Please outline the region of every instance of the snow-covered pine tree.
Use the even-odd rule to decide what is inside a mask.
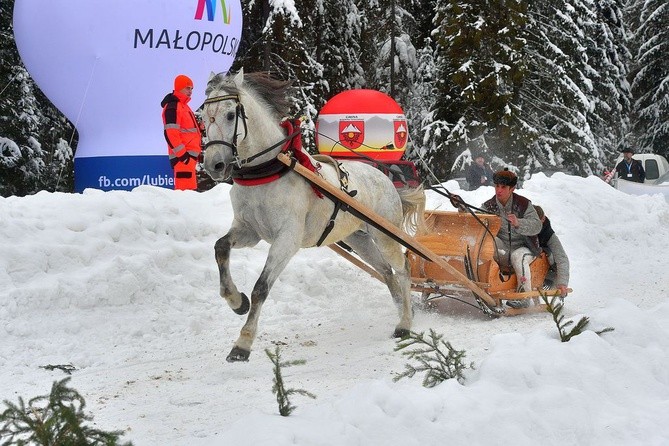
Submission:
[[[364,34],[368,52],[367,59],[370,64],[366,71],[370,87],[387,93],[401,105],[407,101],[414,82],[414,76],[417,65],[417,53],[412,36],[408,31],[416,29],[416,22],[406,6],[412,6],[412,0],[376,0],[368,3],[365,9],[367,19]]]
[[[589,76],[592,80],[592,98],[593,108],[588,117],[589,125],[595,138],[595,143],[598,149],[588,162],[593,174],[602,174],[602,168],[611,168],[614,160],[619,154],[619,149],[630,129],[631,95],[630,87],[627,81],[628,67],[631,57],[625,41],[626,25],[623,20],[623,0],[601,0],[595,3],[595,14],[593,22],[587,26],[593,45],[588,47],[588,61],[593,70]]]
[[[639,24],[635,32],[631,34],[631,48],[633,48],[634,60],[630,74],[633,99],[633,132],[629,142],[634,145],[637,151],[659,153],[669,158],[669,57],[669,3],[665,0],[632,0],[626,14],[629,22]]]
[[[73,187],[73,151],[72,147],[75,143],[73,127],[39,90],[21,62],[16,48],[13,34],[12,15],[14,0],[0,3],[0,196],[33,194],[41,190],[60,191],[71,191]]]
[[[529,3],[528,13],[527,52],[528,70],[520,97],[524,121],[534,136],[527,148],[528,156],[524,168],[531,172],[542,166],[570,167],[579,173],[584,173],[591,154],[597,151],[595,140],[589,127],[587,117],[592,107],[589,97],[591,82],[586,75],[590,69],[587,63],[586,45],[592,43],[584,40],[588,34],[580,27],[585,13],[581,8],[573,8],[573,0],[567,0],[568,6],[563,3],[559,7],[552,0],[539,0]]]
[[[405,154],[406,158],[415,162],[422,178],[426,179],[428,184],[435,183],[427,167],[422,161],[426,159],[428,151],[425,140],[425,135],[430,133],[434,123],[433,112],[437,98],[435,91],[435,56],[431,40],[428,36],[417,55],[417,67],[411,93],[403,105],[409,128],[410,144]]]
[[[486,152],[512,163],[523,157],[523,129],[513,126],[518,120],[516,115],[522,111],[513,106],[524,77],[525,68],[522,33],[525,25],[525,2],[518,0],[437,0],[433,34],[436,45],[436,88],[438,100],[433,111],[434,122],[426,128],[427,157],[436,175],[441,179],[449,178],[455,161],[462,153],[474,148],[479,152]]]
[[[313,36],[312,50],[314,59],[322,66],[323,70],[321,74],[326,89],[322,98],[316,98],[319,108],[331,97],[343,91],[351,89],[364,88],[366,83],[364,70],[360,62],[361,22],[361,14],[354,0],[342,0],[335,2],[328,0],[315,0],[314,11],[306,12],[312,16]]]
[[[244,21],[259,27],[252,30],[242,40],[239,53],[233,69],[244,67],[245,72],[260,71],[267,71],[282,79],[290,80],[294,83],[296,95],[293,99],[293,114],[298,115],[304,114],[314,117],[318,109],[317,101],[325,95],[326,88],[322,78],[323,68],[313,56],[314,31],[313,18],[317,0],[305,0],[294,3],[284,2],[274,2],[270,0],[261,0],[247,3],[244,8]]]

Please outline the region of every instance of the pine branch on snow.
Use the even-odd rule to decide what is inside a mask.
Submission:
[[[74,389],[67,387],[70,377],[53,383],[50,394],[36,397],[29,400],[27,407],[23,399],[19,397],[18,405],[5,400],[6,409],[0,415],[0,445],[4,446],[15,445],[41,445],[45,446],[66,445],[78,446],[93,445],[104,445],[111,446],[119,444],[118,439],[122,435],[122,431],[107,432],[86,426],[84,422],[91,421],[93,417],[84,413],[85,399]],[[124,443],[125,446],[133,443]]]
[[[427,339],[423,332],[419,333],[411,332],[408,337],[398,340],[395,352],[413,346],[417,347],[412,350],[403,351],[402,354],[407,356],[411,360],[417,361],[419,365],[406,364],[404,372],[395,375],[394,382],[406,377],[412,378],[416,373],[425,373],[423,386],[430,388],[448,379],[456,378],[461,384],[464,380],[463,371],[468,368],[474,369],[473,363],[467,364],[462,362],[466,354],[464,350],[460,351],[453,348],[451,344],[442,340],[443,335],[438,334],[432,328]]]
[[[569,332],[566,331],[567,327],[573,324],[573,320],[564,321],[565,317],[562,313],[564,306],[561,298],[557,294],[551,297],[550,302],[546,293],[541,293],[542,300],[546,303],[548,312],[552,315],[553,319],[557,326],[560,337],[562,342],[568,342],[573,337],[582,333],[589,324],[589,318],[584,316],[576,324]],[[613,328],[608,327],[600,331],[596,331],[597,334],[601,334],[606,332],[613,331]]]
[[[274,377],[272,390],[275,394],[279,407],[279,413],[283,416],[289,416],[296,407],[290,403],[289,396],[293,394],[298,394],[315,399],[315,395],[303,389],[286,389],[282,374],[282,369],[288,367],[295,365],[301,365],[305,364],[306,360],[281,361],[281,356],[280,349],[277,345],[273,354],[269,349],[265,349],[265,352],[274,365]]]

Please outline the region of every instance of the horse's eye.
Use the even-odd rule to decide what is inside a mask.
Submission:
[[[234,120],[235,116],[235,113],[233,112],[228,112],[226,116],[227,120],[230,121]]]

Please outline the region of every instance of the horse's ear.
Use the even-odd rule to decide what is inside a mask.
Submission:
[[[209,77],[207,81],[207,83],[213,78],[216,76],[216,72],[215,74],[213,71],[211,71]]]
[[[244,78],[244,75],[243,66],[235,76],[234,75],[233,81],[235,85],[239,88],[240,88],[243,82]]]

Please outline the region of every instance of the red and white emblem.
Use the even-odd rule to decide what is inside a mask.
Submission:
[[[405,120],[394,120],[394,141],[395,149],[403,149],[407,142],[408,133],[407,129],[407,125]]]
[[[364,120],[339,120],[339,143],[348,149],[355,150],[361,146],[365,138],[364,131]]]

